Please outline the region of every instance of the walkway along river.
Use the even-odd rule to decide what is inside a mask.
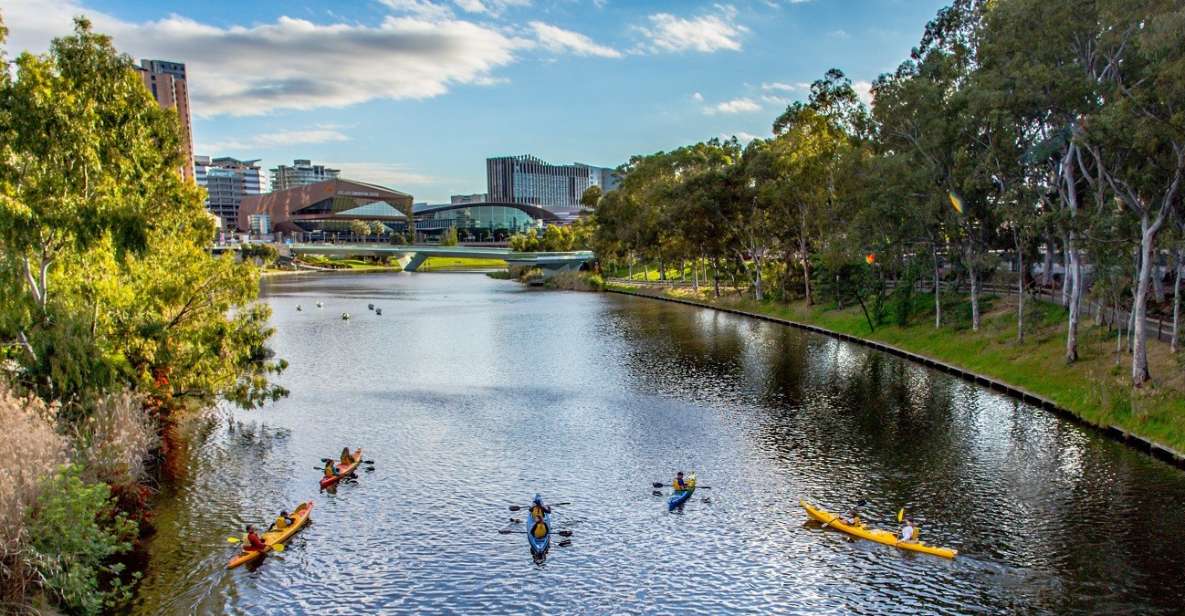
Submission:
[[[727,611],[811,613],[941,612],[1172,613],[1185,604],[1180,575],[1185,566],[1185,473],[1021,401],[878,351],[780,325],[699,308],[615,295],[532,291],[514,283],[466,274],[377,274],[365,276],[284,277],[265,281],[264,296],[275,307],[276,351],[292,363],[282,380],[292,397],[258,412],[230,412],[196,427],[189,478],[160,495],[152,564],[137,600],[136,613],[248,612],[373,613],[669,612],[719,614]],[[867,515],[886,526],[903,505],[927,541],[959,549],[956,561],[909,554],[804,525],[801,496],[838,511],[865,497]],[[247,522],[263,523],[308,497],[316,502],[312,524],[256,570],[222,570],[233,548],[224,540]],[[525,504],[533,493],[574,504],[557,509],[574,542],[536,566],[521,535],[499,535],[513,504]],[[363,447],[378,469],[332,494],[317,494],[318,461],[347,445]],[[703,486],[681,514],[669,514],[649,482],[666,481],[678,470],[695,470]]]

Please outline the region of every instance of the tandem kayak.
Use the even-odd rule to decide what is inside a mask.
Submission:
[[[800,500],[800,504],[811,518],[843,532],[864,539],[910,551],[919,552],[952,559],[957,555],[957,550],[927,545],[922,541],[901,542],[897,535],[888,531],[877,529],[870,529],[862,524],[856,526],[847,524],[842,518],[813,506],[805,501]]]
[[[325,489],[338,483],[343,478],[349,475],[358,467],[362,460],[362,449],[360,448],[355,450],[353,457],[353,463],[348,465],[335,464],[338,474],[332,477],[323,477],[320,481],[320,485],[321,489]]]
[[[252,561],[271,551],[273,545],[284,543],[301,528],[305,525],[309,518],[313,504],[311,500],[299,505],[291,514],[294,522],[282,531],[273,530],[264,533],[259,537],[267,546],[266,550],[258,551],[244,549],[227,563],[226,568],[231,569]]]
[[[668,512],[673,511],[677,508],[682,507],[690,498],[695,491],[696,483],[696,477],[695,473],[691,473],[685,483],[688,489],[686,490],[675,491],[668,500]]]
[[[552,513],[545,513],[542,520],[542,528],[538,529],[542,536],[537,536],[536,531],[536,518],[528,511],[527,522],[527,537],[530,548],[533,555],[541,555],[547,552],[550,544],[552,525]]]

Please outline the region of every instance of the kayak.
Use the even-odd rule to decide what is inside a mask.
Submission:
[[[307,523],[313,504],[311,500],[299,505],[291,514],[294,522],[283,530],[276,530],[265,532],[259,537],[268,546],[264,551],[243,550],[226,564],[226,568],[231,569],[252,561],[271,551],[273,545],[285,542]]]
[[[353,458],[354,462],[349,465],[335,464],[338,474],[332,477],[323,477],[320,481],[320,485],[321,489],[325,489],[334,485],[354,471],[362,461],[362,449],[360,448],[354,451]]]
[[[688,489],[676,491],[671,496],[668,501],[668,511],[673,511],[677,508],[682,507],[690,498],[695,491],[696,481],[695,473],[691,473],[685,483]]]
[[[805,501],[800,500],[800,504],[811,518],[825,524],[828,528],[833,528],[857,537],[905,550],[929,554],[941,557],[954,559],[958,551],[953,549],[927,545],[922,541],[910,542],[901,542],[897,535],[888,531],[877,529],[869,529],[863,524],[856,526],[847,524],[842,518],[820,509],[814,507]]]
[[[546,531],[541,538],[536,536],[534,532],[536,519],[528,510],[527,523],[527,538],[532,554],[537,555],[543,555],[548,549],[550,544],[552,525],[552,513],[545,513],[542,520]]]

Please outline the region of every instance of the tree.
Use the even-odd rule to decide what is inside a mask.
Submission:
[[[440,246],[454,246],[459,245],[458,232],[455,226],[450,226],[442,235],[440,241]]]
[[[586,189],[581,195],[580,202],[583,208],[590,211],[595,210],[601,199],[603,194],[602,188],[598,185],[593,185]]]
[[[371,228],[368,222],[360,220],[351,220],[348,225],[351,233],[355,239],[368,237],[371,232]]]
[[[263,346],[270,333],[267,307],[255,304],[259,275],[251,264],[236,264],[229,256],[211,260],[209,252],[215,230],[197,186],[181,179],[180,130],[175,112],[159,108],[133,70],[130,59],[115,52],[108,37],[91,32],[89,21],[79,18],[73,35],[55,40],[46,56],[23,54],[16,60],[16,80],[0,80],[0,285],[7,299],[0,307],[0,333],[7,357],[22,365],[22,384],[45,400],[60,401],[67,416],[85,414],[91,401],[105,391],[128,388],[148,394],[152,404],[163,413],[189,401],[200,407],[222,397],[250,406],[284,393],[268,383],[266,375],[282,369]]]
[[[375,236],[380,237],[389,230],[382,222],[376,220],[370,222],[370,233]]]

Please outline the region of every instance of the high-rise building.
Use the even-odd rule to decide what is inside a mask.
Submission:
[[[488,201],[488,193],[473,193],[475,194],[457,195],[450,195],[450,204],[456,205],[460,204],[483,203]]]
[[[595,185],[603,185],[614,171],[610,169],[580,164],[564,165],[553,165],[531,155],[487,158],[487,184],[489,202],[521,203],[539,206],[552,211],[570,213],[581,210],[580,199],[586,189]]]
[[[182,130],[184,162],[181,173],[185,179],[195,179],[191,118],[185,64],[176,62],[142,59],[141,66],[135,67],[141,78],[161,107],[175,109],[178,115]]]
[[[223,228],[233,230],[237,225],[239,208],[244,197],[263,193],[263,181],[257,159],[244,161],[229,157],[220,157],[212,159],[208,156],[196,156],[195,161],[195,177],[198,184],[207,190],[206,206],[210,212],[222,220]]]
[[[302,159],[295,159],[292,165],[280,165],[270,170],[271,180],[271,190],[276,192],[307,185],[339,177],[340,170],[327,168],[322,165],[313,165],[310,160]]]

